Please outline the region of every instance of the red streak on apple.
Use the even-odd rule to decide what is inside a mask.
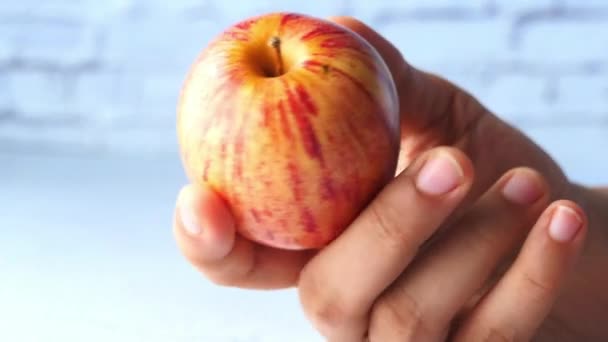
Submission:
[[[287,96],[289,105],[300,132],[300,135],[302,143],[310,157],[318,160],[323,164],[323,159],[320,145],[315,132],[313,129],[311,122],[307,116],[309,113],[306,103],[310,103],[310,99],[306,98],[306,101],[302,101],[302,97],[296,100],[296,96],[293,91],[289,89],[289,85],[283,79],[287,92]],[[310,104],[313,109],[314,105]]]
[[[235,30],[231,31],[226,31],[225,34],[231,38],[229,39],[240,41],[247,41],[249,37],[248,36],[246,33],[240,31],[236,31]]]
[[[376,99],[364,85],[358,80],[349,74],[338,68],[332,68],[332,71],[349,80],[351,84],[357,87],[360,91],[370,102],[374,107],[378,107],[378,104],[376,103]]]
[[[283,13],[280,23],[280,28],[281,28],[287,25],[289,21],[296,20],[302,18],[303,16],[299,14],[295,13],[285,13],[284,15]]]
[[[305,41],[319,37],[321,37],[331,35],[343,35],[347,33],[343,30],[330,26],[320,26],[315,29],[307,33],[301,37],[301,41]]]
[[[322,248],[341,233],[394,175],[399,149],[399,110],[395,87],[388,68],[373,47],[355,33],[328,21],[294,13],[271,13],[245,20],[230,27],[209,44],[195,61],[186,77],[179,99],[177,121],[178,139],[184,168],[192,182],[205,184],[217,192],[226,202],[234,216],[239,234],[259,243],[279,248],[298,249]]]
[[[315,219],[310,210],[310,209],[306,208],[302,210],[301,219],[304,226],[304,230],[308,233],[313,233],[317,232],[319,228],[317,223]]]
[[[284,134],[287,139],[291,139],[292,138],[292,134],[287,115],[288,115],[286,110],[285,105],[283,100],[279,100],[278,105],[278,109],[282,126]]]
[[[301,202],[302,199],[301,190],[302,181],[300,177],[299,172],[297,168],[293,162],[288,162],[287,167],[291,188],[293,193],[293,197],[296,202]]]
[[[309,114],[317,115],[317,109],[313,102],[312,101],[309,94],[307,90],[306,91],[300,83],[296,87],[296,91],[299,97],[300,102],[303,103],[307,110]]]
[[[326,39],[319,45],[323,48],[342,49],[348,49],[359,50],[359,46],[356,42],[347,40],[341,39],[341,37],[334,37]]]
[[[325,174],[322,179],[321,193],[322,199],[327,200],[333,200],[336,196],[336,194],[333,183],[329,175]]]
[[[242,21],[239,23],[235,24],[235,27],[241,30],[243,30],[245,31],[249,29],[254,22],[255,24],[256,19],[254,18],[250,18],[250,19]]]

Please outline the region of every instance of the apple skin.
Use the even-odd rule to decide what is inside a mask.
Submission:
[[[395,85],[387,66],[374,48],[357,34],[332,22],[296,13],[270,13],[245,20],[228,28],[207,46],[192,66],[182,87],[177,110],[177,131],[181,158],[188,177],[195,183],[206,184],[224,199],[235,218],[237,231],[246,238],[271,247],[296,250],[321,248],[337,237],[356,217],[378,192],[394,177],[399,151],[400,119]]]

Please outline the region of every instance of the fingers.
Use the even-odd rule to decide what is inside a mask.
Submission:
[[[473,177],[470,161],[458,150],[451,148],[437,148],[425,154],[383,190],[346,231],[331,244],[319,252],[303,270],[298,284],[300,297],[305,312],[320,332],[332,341],[359,341],[367,329],[367,313],[376,297],[402,272],[417,252],[419,247],[432,234],[466,194]]]
[[[312,254],[308,251],[285,251],[255,244],[237,234],[232,215],[220,197],[207,187],[191,185],[183,188],[178,197],[176,212],[174,220],[173,232],[179,249],[189,262],[212,281],[221,285],[248,288],[281,288],[293,286],[297,279],[300,271]]]
[[[533,337],[534,333],[548,314],[558,294],[563,280],[581,249],[586,233],[587,221],[581,209],[570,201],[556,201],[544,212],[532,230],[515,262],[505,275],[481,301],[466,319],[456,335],[455,341],[499,340],[503,341],[528,341]]]
[[[423,253],[417,257],[415,261],[374,304],[371,315],[369,334],[371,341],[438,341],[444,336],[453,318],[465,304],[484,284],[496,267],[520,242],[548,202],[548,189],[541,176],[530,169],[520,168],[508,172],[485,193],[450,230],[450,234],[446,235],[434,243]]]

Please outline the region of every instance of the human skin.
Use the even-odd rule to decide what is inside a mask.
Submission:
[[[402,148],[400,174],[341,236],[321,251],[289,252],[255,245],[235,234],[231,214],[217,195],[204,188],[186,187],[179,195],[174,231],[179,246],[188,260],[208,278],[221,285],[265,289],[297,286],[304,310],[317,329],[331,341],[358,341],[368,332],[370,340],[391,340],[377,338],[387,332],[396,331],[413,339],[440,340],[449,332],[456,338],[501,336],[506,339],[569,340],[599,341],[608,338],[608,328],[602,318],[608,317],[608,275],[604,270],[608,269],[608,197],[606,189],[595,189],[572,183],[545,152],[520,132],[502,121],[465,92],[439,77],[414,69],[406,63],[397,49],[365,25],[351,18],[333,18],[360,34],[376,47],[389,66],[398,87],[402,112]],[[446,194],[433,198],[427,217],[440,212],[441,222],[411,222],[410,210],[420,210],[427,199],[413,190],[415,173],[429,156],[441,154],[458,164],[462,172],[457,185]],[[453,245],[448,241],[460,241],[458,231],[463,222],[474,222],[478,227],[499,226],[502,221],[482,223],[484,215],[500,215],[513,209],[483,203],[497,203],[507,178],[523,173],[527,175],[518,195],[529,193],[536,187],[540,196],[507,216],[515,220],[492,235],[466,239],[467,243]],[[582,222],[578,236],[572,242],[552,245],[546,236],[548,221],[558,206],[570,208]],[[522,294],[538,294],[519,308],[511,307]],[[442,297],[425,289],[439,289],[430,285],[445,283],[453,286],[441,290]],[[508,281],[510,274],[520,274],[519,279],[529,279],[523,285]],[[484,272],[462,272],[468,265],[479,266]],[[492,266],[492,275],[480,261],[497,260]],[[366,263],[354,263],[365,246]],[[470,284],[484,284],[480,291],[470,294]],[[451,259],[459,267],[441,268]],[[525,238],[524,250],[537,252],[517,254]],[[479,253],[470,255],[471,243]],[[477,301],[482,296],[499,300]],[[463,293],[472,295],[463,302]],[[366,270],[366,264],[375,266]]]

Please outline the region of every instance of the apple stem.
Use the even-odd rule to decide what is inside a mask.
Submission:
[[[269,44],[275,50],[276,62],[276,76],[279,76],[283,74],[283,63],[281,55],[281,41],[279,37],[275,36],[273,36],[270,40]]]

